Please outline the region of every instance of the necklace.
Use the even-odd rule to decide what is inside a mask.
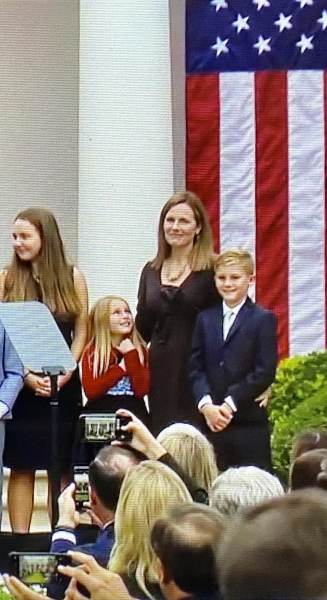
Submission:
[[[184,275],[186,271],[189,266],[188,262],[186,262],[183,267],[182,267],[177,271],[168,264],[165,269],[166,273],[166,277],[169,282],[174,282],[180,279]]]
[[[35,282],[39,284],[40,283],[40,279],[39,275],[35,272],[32,271],[32,278],[33,278]]]

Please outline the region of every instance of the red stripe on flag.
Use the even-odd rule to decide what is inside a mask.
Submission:
[[[256,116],[256,270],[257,274],[256,297],[259,303],[275,312],[278,318],[279,348],[279,357],[286,357],[289,352],[288,287],[288,146],[287,91],[287,76],[285,72],[275,72],[257,72],[255,76]]]
[[[219,79],[217,74],[211,75],[186,76],[186,180],[188,189],[198,194],[206,207],[208,212],[216,250],[219,250],[219,174],[220,170],[219,159],[219,124],[220,120],[219,101]]]
[[[325,222],[324,226],[325,236],[324,235],[325,243],[325,316],[325,346],[327,346],[327,238],[326,240],[327,234],[327,73],[325,70],[324,75],[324,131],[325,153]]]

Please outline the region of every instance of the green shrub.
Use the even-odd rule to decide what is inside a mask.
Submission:
[[[270,418],[273,423],[286,414],[301,402],[309,397],[321,388],[327,383],[327,352],[315,352],[305,356],[298,356],[286,359],[281,362],[277,370],[276,380],[272,387],[272,399],[270,405]]]
[[[327,427],[327,352],[315,352],[305,356],[298,356],[283,360],[278,368],[275,382],[272,387],[272,397],[269,409],[271,423],[273,427],[272,442],[274,466],[279,476],[285,481],[288,477],[291,443],[295,434],[304,430]]]
[[[304,430],[323,429],[327,429],[327,385],[313,395],[300,402],[300,404],[291,410],[288,415],[283,415],[276,421],[273,432],[272,439],[273,458],[274,466],[278,475],[287,482],[290,462],[290,452],[293,438],[297,434]]]

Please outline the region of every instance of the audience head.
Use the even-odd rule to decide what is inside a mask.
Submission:
[[[93,372],[95,377],[107,371],[109,364],[115,325],[114,318],[118,315],[125,311],[129,316],[129,322],[125,336],[130,337],[136,348],[140,351],[141,347],[145,345],[141,337],[138,333],[134,325],[134,320],[129,305],[126,300],[118,296],[112,295],[108,295],[98,300],[93,306],[90,312],[88,320],[88,345],[94,345],[93,368]],[[124,338],[124,331],[120,337]]]
[[[173,592],[177,588],[183,592],[194,594],[211,594],[218,591],[217,552],[224,530],[224,520],[216,511],[206,506],[195,504],[184,504],[172,509],[167,516],[157,520],[152,530],[151,537],[152,546],[160,562],[159,567],[161,588],[166,598],[170,597],[169,592]]]
[[[97,512],[96,508],[115,512],[117,507],[121,485],[126,474],[129,468],[138,464],[140,459],[137,453],[131,449],[125,447],[112,445],[107,445],[100,450],[95,458],[89,465],[89,482],[91,490],[91,499],[92,507]]]
[[[302,432],[295,436],[292,444],[291,457],[291,463],[298,457],[305,452],[316,449],[321,448],[327,448],[327,430],[314,430],[310,431],[306,431]]]
[[[191,425],[183,423],[176,423],[167,427],[160,432],[157,439],[160,443],[173,457],[187,474],[202,488],[208,492],[218,473],[213,446],[201,432]]]
[[[231,468],[219,475],[214,482],[209,495],[209,504],[223,514],[227,516],[232,516],[273,497],[284,495],[284,490],[279,480],[274,476],[268,472],[253,466],[244,466],[246,467]]]
[[[5,285],[4,300],[9,301],[38,299],[40,290],[42,294],[42,300],[54,311],[70,311],[77,314],[81,307],[74,286],[72,266],[67,263],[63,244],[56,219],[52,213],[47,209],[35,207],[20,212],[16,217],[13,224],[12,235],[14,254],[8,270]]]
[[[179,504],[193,501],[185,485],[176,473],[164,464],[154,461],[145,461],[137,466],[130,469],[125,477],[121,489],[115,519],[115,543],[110,557],[109,568],[114,572],[121,574],[134,574],[139,586],[147,596],[151,596],[146,586],[146,581],[158,582],[156,565],[157,561],[150,542],[150,536],[151,530],[156,520],[166,515],[169,509]]]
[[[211,230],[206,211],[203,205],[197,195],[189,191],[182,191],[174,194],[165,204],[160,215],[158,231],[158,251],[153,263],[153,267],[160,269],[165,259],[169,257],[172,248],[166,239],[164,228],[166,218],[169,218],[169,212],[175,207],[179,205],[185,205],[191,209],[194,219],[195,228],[193,242],[193,248],[191,258],[191,266],[192,270],[200,270],[211,266],[213,254],[213,247]]]
[[[247,250],[239,248],[233,248],[220,253],[217,257],[215,261],[214,268],[216,273],[221,267],[235,266],[240,267],[248,276],[252,276],[254,273],[254,262],[251,253]]]
[[[317,478],[322,469],[322,462],[327,459],[327,449],[321,448],[307,451],[297,457],[291,466],[290,473],[290,489],[295,490],[302,489],[308,487],[317,487]]]
[[[304,490],[299,492],[293,492],[281,498],[276,498],[251,509],[240,518],[232,522],[221,549],[219,563],[221,588],[225,600],[314,600],[327,597],[327,502],[326,492],[319,490]]]

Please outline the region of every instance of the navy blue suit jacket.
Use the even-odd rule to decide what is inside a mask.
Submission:
[[[56,539],[51,544],[50,552],[55,553],[66,553],[70,550],[73,551],[77,551],[92,555],[101,566],[107,567],[111,551],[115,541],[114,528],[114,524],[110,523],[105,529],[100,530],[94,543],[92,543],[77,545],[71,540],[69,540],[64,537],[66,531],[62,528],[55,529]],[[62,576],[61,578],[49,582],[47,586],[47,592],[50,597],[56,600],[62,600],[64,597],[67,586],[68,587],[70,579],[67,577]],[[59,536],[63,532],[63,537]]]
[[[195,401],[197,405],[203,396],[210,394],[215,404],[221,404],[229,394],[237,406],[237,412],[234,418],[234,423],[261,422],[267,419],[266,412],[253,400],[273,383],[277,364],[277,319],[273,313],[252,302],[248,297],[245,303],[240,310],[224,342],[223,335],[223,310],[222,303],[214,306],[199,313],[194,329],[190,365],[190,377]]]

